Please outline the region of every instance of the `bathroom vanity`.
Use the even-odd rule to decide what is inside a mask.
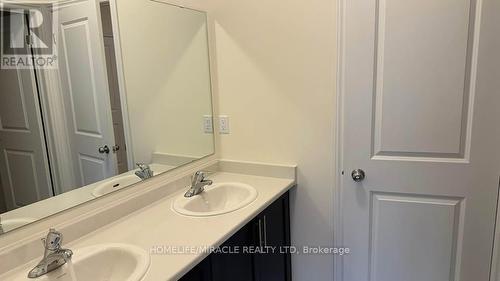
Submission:
[[[67,211],[15,232],[8,233],[0,241],[0,280],[27,280],[27,273],[41,261],[44,252],[40,240],[50,228],[55,228],[64,235],[62,247],[73,251],[73,264],[75,275],[83,280],[97,280],[105,275],[131,281],[182,280],[233,280],[237,276],[238,280],[290,280],[290,255],[285,253],[267,254],[256,252],[250,254],[220,253],[216,249],[227,246],[251,247],[273,247],[290,245],[288,200],[290,191],[296,184],[296,166],[288,166],[217,160],[206,164],[199,165],[173,175],[167,173],[140,185],[131,186],[125,190],[104,196],[100,199]],[[176,201],[183,198],[190,185],[191,176],[199,169],[213,171],[207,178],[214,182],[193,200],[200,198],[223,186],[244,185],[252,187],[258,193],[253,201],[232,211],[209,216],[180,214],[174,207]],[[213,212],[233,206],[227,202],[234,201],[230,188],[212,197],[205,197],[207,206],[202,212]],[[69,267],[65,265],[45,275],[40,280],[72,281]]]
[[[240,281],[265,280],[291,280],[290,232],[289,215],[289,193],[287,192],[279,198],[227,240],[219,248],[219,252],[213,253],[179,280],[186,281],[215,281],[234,280],[236,276]]]

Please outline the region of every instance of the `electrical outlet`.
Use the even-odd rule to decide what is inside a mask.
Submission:
[[[220,115],[219,118],[219,133],[222,134],[228,134],[230,133],[229,124],[229,117],[225,115]]]
[[[213,119],[211,115],[204,115],[203,118],[203,127],[204,133],[209,134],[213,133]]]

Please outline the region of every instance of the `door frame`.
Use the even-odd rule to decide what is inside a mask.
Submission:
[[[333,236],[334,247],[347,247],[350,245],[344,245],[343,232],[343,204],[342,200],[343,180],[343,175],[348,176],[349,171],[345,172],[343,165],[344,158],[343,151],[344,146],[343,142],[344,130],[344,114],[345,108],[344,104],[345,90],[344,86],[345,84],[344,76],[345,68],[345,41],[346,37],[345,22],[345,8],[347,4],[347,0],[338,0],[336,7],[337,23],[336,32],[337,46],[336,81],[336,119],[334,131],[335,163],[335,172],[336,176],[333,194],[333,217],[332,215],[334,229]],[[493,254],[491,258],[490,273],[489,281],[500,281],[500,218],[499,214],[500,208],[500,197],[497,203],[496,220],[493,249]],[[333,267],[334,269],[334,281],[343,281],[343,257],[335,255]]]
[[[336,11],[337,18],[336,25],[337,52],[336,75],[336,96],[335,100],[336,118],[334,131],[335,153],[334,157],[335,167],[335,185],[333,189],[333,234],[333,239],[334,247],[348,247],[344,244],[343,233],[343,219],[342,190],[343,186],[342,181],[344,172],[343,161],[343,156],[344,108],[344,72],[345,66],[344,59],[345,25],[345,0],[337,0]],[[343,256],[334,255],[334,262],[333,266],[334,274],[334,281],[343,281]]]
[[[135,168],[135,164],[133,152],[133,145],[128,110],[128,106],[125,80],[122,56],[120,29],[119,28],[117,6],[116,0],[95,0],[98,4],[108,2],[110,7],[111,20],[112,24],[113,38],[115,52],[116,68],[120,100],[124,132],[125,140],[128,170],[131,170]],[[99,25],[102,33],[102,22],[99,20]],[[104,42],[102,42],[103,46],[102,47],[104,51]],[[99,18],[101,18],[100,13],[100,8],[99,11]]]

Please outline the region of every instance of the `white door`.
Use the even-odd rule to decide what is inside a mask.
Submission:
[[[341,81],[343,110],[342,142],[343,148],[341,197],[343,225],[341,241],[345,247],[351,247],[351,254],[342,257],[343,281],[485,281],[489,279],[500,171],[500,37],[499,0],[479,0],[353,0],[343,2],[343,25]],[[351,178],[351,171],[362,168],[366,175],[364,181],[356,182]]]
[[[7,208],[10,210],[30,204],[49,197],[53,196],[47,153],[44,138],[36,82],[33,69],[0,69],[0,175]],[[10,14],[12,23],[17,22],[12,28],[18,28],[21,34],[26,33],[24,14],[14,14]]]
[[[59,67],[63,92],[65,99],[67,117],[73,119],[68,122],[73,154],[76,180],[81,186],[90,184],[116,174],[116,157],[111,149],[115,144],[114,139],[106,70],[104,52],[100,22],[96,1],[87,1],[69,2],[69,4],[61,6],[58,11],[59,25],[59,42],[57,43],[59,52]]]

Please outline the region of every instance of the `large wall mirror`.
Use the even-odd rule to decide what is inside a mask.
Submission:
[[[0,99],[0,234],[84,202],[95,199],[214,153],[210,68],[206,13],[151,0],[121,0],[101,1],[97,0],[37,1],[0,1],[1,34]]]

